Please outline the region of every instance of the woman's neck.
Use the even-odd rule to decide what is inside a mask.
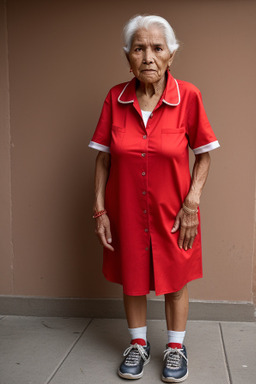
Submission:
[[[161,96],[165,88],[166,84],[166,79],[164,75],[158,82],[154,83],[146,83],[140,82],[138,87],[137,90],[137,95],[141,95],[139,96],[144,97],[150,98],[154,96]]]
[[[138,86],[136,91],[136,95],[141,109],[145,111],[153,111],[160,99],[162,95],[166,85],[166,77],[164,76],[161,80],[156,83],[141,83],[143,82],[138,83]]]

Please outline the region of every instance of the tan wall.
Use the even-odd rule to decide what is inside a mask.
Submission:
[[[105,281],[101,274],[101,249],[95,238],[91,210],[93,195],[93,170],[96,153],[86,147],[96,125],[105,95],[112,85],[130,79],[129,69],[123,57],[121,35],[122,26],[128,18],[137,13],[157,13],[167,18],[173,26],[182,45],[173,65],[173,76],[192,82],[201,89],[207,113],[221,144],[221,149],[212,153],[212,167],[201,204],[203,227],[204,279],[190,283],[191,297],[195,299],[251,301],[253,296],[253,257],[255,206],[255,122],[256,118],[255,97],[255,73],[256,63],[255,44],[256,26],[255,19],[256,1],[222,1],[148,0],[120,2],[112,0],[89,2],[80,0],[64,1],[7,0],[7,26],[4,25],[5,15],[1,12],[1,148],[0,161],[1,183],[0,253],[1,271],[0,293],[7,294],[58,297],[120,297],[122,288]],[[5,2],[0,0],[2,11]],[[10,125],[9,120],[9,100],[10,104]]]

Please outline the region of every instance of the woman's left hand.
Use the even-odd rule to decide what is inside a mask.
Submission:
[[[174,225],[171,231],[171,233],[175,233],[180,227],[180,233],[178,241],[179,248],[184,250],[191,249],[195,238],[197,234],[197,229],[199,222],[197,213],[192,214],[188,214],[182,209],[181,209],[176,217]]]

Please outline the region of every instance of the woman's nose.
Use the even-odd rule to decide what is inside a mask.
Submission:
[[[145,50],[143,63],[148,65],[149,64],[153,63],[153,56],[151,50],[147,49],[148,50]]]

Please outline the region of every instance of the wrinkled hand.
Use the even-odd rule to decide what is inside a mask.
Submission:
[[[101,244],[108,249],[112,251],[114,251],[114,248],[110,245],[112,241],[112,239],[110,227],[110,222],[108,216],[105,214],[95,219],[96,223],[96,227],[95,232]]]
[[[180,227],[180,233],[178,241],[179,248],[184,250],[191,249],[193,245],[194,240],[197,234],[197,229],[199,222],[197,213],[193,214],[189,214],[185,213],[183,209],[181,209],[176,217],[174,225],[171,231],[171,233],[175,233]]]

